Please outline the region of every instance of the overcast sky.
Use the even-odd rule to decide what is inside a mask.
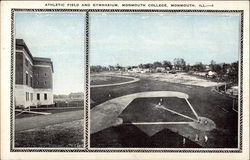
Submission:
[[[85,13],[74,13],[68,14],[58,13],[43,13],[39,14],[31,13],[16,13],[16,19],[15,23],[16,31],[16,38],[24,39],[24,40],[31,52],[34,57],[44,57],[51,58],[53,62],[54,69],[53,80],[53,88],[54,94],[67,94],[71,92],[83,92],[84,84],[84,35]]]
[[[236,15],[198,15],[194,13],[190,14],[172,14],[166,13],[160,14],[156,13],[152,14],[148,13],[90,13],[90,65],[114,65],[119,64],[123,66],[136,65],[143,63],[151,63],[155,61],[160,61],[167,60],[171,61],[175,58],[184,58],[187,64],[193,64],[197,62],[209,63],[212,59],[219,63],[223,62],[230,63],[238,60],[239,42],[239,24],[240,16]],[[15,23],[16,33],[16,38],[23,38],[34,57],[47,57],[52,59],[54,67],[53,81],[54,83],[54,93],[59,94],[83,91],[84,77],[84,35],[85,13],[42,13],[38,14],[32,13],[16,13],[16,19]]]
[[[184,14],[175,14],[165,13],[161,14],[139,13],[94,13],[90,15],[90,65],[102,65],[106,66],[119,64],[123,66],[136,65],[143,63],[151,63],[155,61],[161,61],[166,60],[173,61],[174,58],[184,58],[187,64],[194,64],[198,62],[209,64],[211,60],[221,63],[223,62],[230,63],[238,60],[239,48],[239,25],[240,17],[239,15],[207,14],[188,13]]]

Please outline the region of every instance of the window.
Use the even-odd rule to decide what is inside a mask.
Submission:
[[[37,85],[39,85],[39,81],[37,81]]]
[[[37,100],[40,100],[40,95],[41,94],[37,93]]]
[[[26,85],[28,85],[28,73],[26,73]]]
[[[46,82],[45,80],[44,83],[45,87],[47,83]]]
[[[30,93],[30,98],[32,102],[33,100],[33,93]]]
[[[29,101],[29,92],[26,92],[26,101]]]
[[[47,100],[47,94],[45,92],[44,96],[44,100]]]
[[[46,72],[45,75],[44,73],[45,77],[47,76]]]
[[[33,77],[31,75],[30,80],[30,86],[33,87]]]
[[[28,61],[25,57],[25,65],[28,66]]]

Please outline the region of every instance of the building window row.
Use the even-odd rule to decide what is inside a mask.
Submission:
[[[37,100],[40,100],[40,93],[37,93]],[[47,93],[44,93],[44,100],[47,100]]]
[[[47,82],[48,81],[44,81],[44,86],[46,86]],[[41,84],[39,83],[41,82],[37,81],[37,85]]]
[[[44,77],[47,77],[49,75],[46,73],[44,73]],[[37,74],[34,74],[34,76],[39,77],[39,76],[38,72]],[[40,74],[41,76],[42,78],[42,74]]]
[[[30,101],[29,100],[33,101],[33,93],[26,92],[26,101]],[[44,93],[44,100],[47,100],[48,96],[47,98],[47,93]],[[37,93],[37,100],[40,100],[40,93]]]

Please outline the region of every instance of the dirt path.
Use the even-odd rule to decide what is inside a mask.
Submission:
[[[84,115],[83,117],[84,113],[83,110],[79,110],[75,111],[65,112],[53,114],[47,115],[30,117],[18,119],[15,119],[15,131],[21,131],[35,128],[42,127],[50,125],[56,124],[73,121],[83,119]]]
[[[102,87],[114,86],[128,84],[136,82],[140,80],[140,79],[133,77],[123,76],[113,75],[111,76],[124,78],[133,79],[130,81],[118,83],[108,84],[96,85],[92,85],[90,86],[91,88]]]

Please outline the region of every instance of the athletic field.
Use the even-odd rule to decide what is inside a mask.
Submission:
[[[90,143],[91,147],[106,147],[110,148],[123,147],[138,147],[159,148],[166,147],[173,148],[177,147],[192,148],[196,147],[213,148],[237,148],[238,144],[238,113],[232,110],[232,105],[233,101],[230,97],[214,92],[209,85],[203,86],[186,84],[166,81],[148,76],[132,75],[140,80],[132,83],[109,86],[95,87],[91,87],[90,93],[91,105],[91,132]],[[131,75],[126,75],[125,79],[131,76]]]

